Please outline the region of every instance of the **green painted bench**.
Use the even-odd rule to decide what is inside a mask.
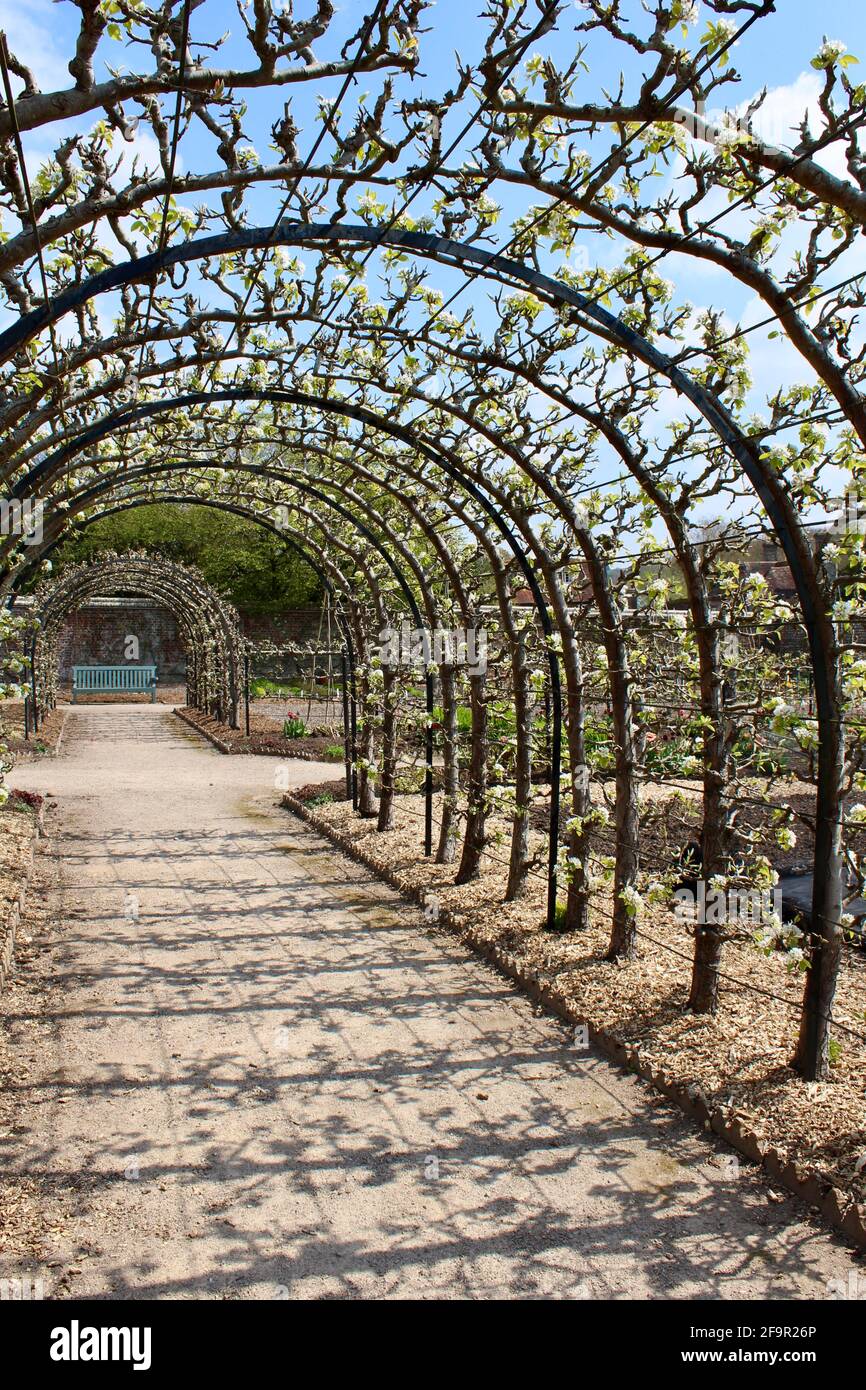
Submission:
[[[134,666],[130,665],[116,666],[73,666],[72,703],[75,703],[77,694],[111,693],[151,693],[151,703],[156,701],[157,673],[155,665]]]

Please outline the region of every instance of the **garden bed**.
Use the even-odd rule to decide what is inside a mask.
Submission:
[[[13,792],[0,810],[0,989],[4,988],[13,970],[16,935],[33,867],[34,848],[42,829],[43,799],[35,793]]]
[[[31,730],[29,741],[24,738],[24,701],[4,701],[0,713],[3,740],[16,760],[32,758],[56,752],[62,736],[67,710],[58,707],[48,713],[41,722],[37,734]]]
[[[296,758],[309,761],[343,763],[344,751],[340,737],[330,730],[312,731],[302,736],[288,738],[283,735],[281,726],[270,719],[260,717],[251,712],[249,737],[242,728],[235,730],[194,708],[183,706],[175,711],[186,723],[199,731],[224,753],[259,754]]]
[[[341,778],[328,781],[307,784],[292,790],[292,796],[306,806],[317,806],[339,801],[349,801],[346,791],[345,779]]]
[[[638,957],[614,964],[603,960],[609,942],[610,894],[598,893],[587,932],[559,935],[543,930],[545,891],[543,869],[531,877],[529,894],[518,903],[502,903],[508,842],[491,844],[478,879],[462,887],[454,885],[454,866],[441,866],[422,858],[423,800],[419,797],[398,797],[393,831],[377,834],[374,821],[360,820],[345,801],[327,799],[328,784],[285,797],[285,803],[406,895],[433,907],[436,917],[561,1016],[589,1024],[592,1033],[617,1059],[641,1073],[754,1159],[760,1159],[777,1179],[821,1207],[826,1215],[862,1245],[866,1238],[866,1045],[866,952],[846,948],[836,1006],[837,1027],[831,1080],[806,1083],[789,1066],[795,1045],[804,977],[788,972],[780,955],[764,956],[745,941],[726,946],[720,1010],[713,1019],[686,1011],[693,944],[685,925],[664,907],[647,907],[641,917]],[[490,821],[494,840],[507,827]]]

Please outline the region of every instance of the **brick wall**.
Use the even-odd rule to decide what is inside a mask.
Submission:
[[[160,681],[165,684],[181,683],[185,680],[186,663],[182,639],[176,621],[167,610],[146,600],[129,599],[124,601],[96,600],[77,610],[63,629],[59,643],[60,681],[70,680],[72,665],[124,664],[125,637],[136,636],[140,646],[137,664],[156,664]],[[240,613],[242,632],[253,641],[285,644],[317,642],[321,611],[317,608],[302,608],[274,617]],[[327,641],[327,623],[323,620],[321,638],[323,647]],[[339,646],[338,632],[332,620],[332,643]]]
[[[243,634],[254,642],[269,642],[287,645],[319,641],[319,630],[321,625],[321,646],[327,646],[327,619],[323,617],[319,608],[309,607],[287,611],[275,617],[240,613]],[[339,631],[333,617],[331,623],[331,639],[334,646],[340,646]]]
[[[129,664],[155,664],[161,683],[184,683],[186,670],[186,661],[183,644],[177,623],[168,610],[148,602],[129,600],[122,607],[104,606],[98,601],[78,609],[64,626],[58,643],[60,681],[70,680],[73,665],[120,665],[129,660]],[[124,655],[127,636],[137,637],[139,645],[138,658],[131,660]]]

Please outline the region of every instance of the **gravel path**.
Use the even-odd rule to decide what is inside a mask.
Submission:
[[[55,847],[62,872],[46,949],[32,966],[49,986],[41,1014],[15,989],[3,1005],[22,1062],[19,1124],[0,1141],[4,1167],[38,1182],[48,1231],[40,1269],[55,1297],[320,1297],[819,1298],[856,1268],[846,1247],[711,1139],[706,1139],[640,1082],[587,1051],[496,976],[277,807],[272,757],[223,757],[159,705],[116,705],[71,710],[59,758],[18,768],[13,783],[53,794]],[[293,785],[333,773],[332,766],[293,765]]]

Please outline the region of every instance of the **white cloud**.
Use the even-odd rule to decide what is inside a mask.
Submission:
[[[78,15],[70,6],[58,4],[56,0],[25,0],[0,0],[0,28],[5,30],[10,50],[32,70],[41,89],[45,92],[69,88],[74,84],[68,68],[78,24]],[[73,133],[85,133],[105,117],[105,112],[98,110],[80,118],[51,123],[23,133],[23,142],[28,171],[31,180],[39,166],[52,156],[59,142]],[[118,130],[113,136],[112,157],[122,160],[114,181],[120,186],[129,181],[134,161],[138,157],[138,175],[148,171],[162,174],[157,143],[148,126],[141,125],[131,141],[125,141]],[[179,174],[183,169],[183,160],[179,151],[175,169]],[[13,77],[13,88],[18,91],[20,82]]]
[[[823,86],[823,77],[813,70],[800,73],[793,83],[771,89],[751,123],[756,134],[765,142],[783,148],[793,148],[800,140],[799,130],[804,118],[808,118],[809,128],[813,136],[821,133],[826,124],[817,101]],[[830,147],[816,158],[824,167],[841,177],[849,177],[841,144]],[[748,103],[742,103],[735,114],[742,115]]]
[[[160,179],[163,175],[157,142],[150,129],[139,126],[131,142],[124,141],[118,132],[112,146],[112,155],[114,159],[121,158],[121,163],[118,172],[114,177],[114,182],[119,185],[121,181],[128,182],[132,175],[133,165],[137,162],[137,175],[140,179],[146,171]],[[179,147],[175,163],[175,174],[180,175],[184,168],[183,158]]]
[[[67,26],[59,21],[59,8],[52,0],[7,0],[0,0],[0,27],[6,32],[9,50],[32,70],[42,91],[52,91],[72,86],[68,65],[71,51],[65,41]]]
[[[799,128],[806,114],[814,131],[818,131],[823,123],[817,101],[821,86],[821,82],[816,72],[802,72],[792,83],[771,89],[753,118],[752,125],[755,132],[763,141],[784,148],[790,148],[799,141]],[[744,115],[749,102],[742,102],[735,108],[735,115]]]
[[[823,83],[822,75],[812,69],[801,72],[792,82],[768,90],[760,106],[754,114],[748,117],[748,127],[763,143],[791,151],[800,143],[800,129],[805,117],[812,137],[822,134],[826,123],[818,103]],[[703,120],[723,133],[730,132],[733,140],[740,122],[745,129],[749,106],[760,94],[756,91],[749,97],[729,107],[708,107],[700,111]],[[817,162],[840,177],[849,178],[842,143],[836,143],[815,156]],[[687,121],[684,128],[690,147],[697,152],[706,147],[703,139],[697,139]],[[671,184],[682,175],[685,161],[678,156],[671,168]]]

